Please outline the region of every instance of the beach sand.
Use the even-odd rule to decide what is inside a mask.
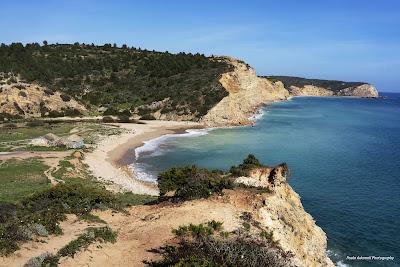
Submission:
[[[127,166],[121,163],[124,157],[129,150],[142,145],[143,142],[163,135],[177,132],[192,128],[202,128],[201,124],[195,122],[163,121],[145,121],[146,124],[122,123],[113,124],[117,125],[125,130],[122,134],[113,136],[104,137],[98,144],[94,151],[86,154],[84,161],[88,166],[93,175],[102,181],[108,184],[107,188],[114,191],[130,191],[134,193],[141,194],[158,195],[158,189],[155,183],[138,180]]]

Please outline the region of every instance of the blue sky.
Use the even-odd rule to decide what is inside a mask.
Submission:
[[[74,1],[6,1],[0,0],[2,12],[0,19],[0,43],[45,41],[64,43],[80,42],[101,44],[106,43],[114,43],[163,51],[177,52],[181,51],[233,56],[244,60],[254,67],[259,75],[288,75],[315,78],[320,78],[372,82],[381,91],[400,91],[400,1],[394,0],[366,1],[349,0],[305,1],[276,1],[200,0],[96,1],[88,0]]]

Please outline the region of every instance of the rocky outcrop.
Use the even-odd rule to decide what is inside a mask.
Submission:
[[[219,81],[228,92],[230,94],[224,98],[215,106],[208,111],[208,112],[200,121],[209,126],[244,125],[252,123],[248,118],[262,105],[268,102],[288,99],[289,94],[281,82],[272,82],[265,78],[257,77],[255,70],[245,63],[236,59],[225,57],[216,57],[215,60],[224,61],[229,63],[234,67],[233,71],[222,74]]]
[[[333,91],[328,90],[324,88],[311,85],[305,85],[304,87],[290,86],[290,90],[289,88],[290,94],[292,96],[330,96],[334,95]]]
[[[369,84],[361,84],[363,85],[348,87],[340,90],[336,92],[325,88],[319,87],[312,85],[306,85],[302,87],[293,86],[293,85],[289,87],[288,91],[289,91],[291,96],[344,96],[365,97],[369,97],[374,98],[379,96],[377,91],[375,87]]]
[[[326,254],[327,244],[327,240],[326,235],[321,228],[316,225],[314,219],[304,209],[301,203],[299,195],[293,190],[286,180],[288,170],[285,163],[273,168],[269,167],[256,168],[250,172],[249,177],[239,177],[236,182],[245,184],[249,186],[263,187],[268,189],[270,193],[259,195],[253,199],[253,205],[256,207],[252,213],[259,223],[268,230],[273,232],[273,237],[285,251],[290,251],[294,253],[294,261],[297,266],[305,266],[310,267],[315,266],[334,266],[332,262]],[[254,203],[263,203],[258,205]]]
[[[63,113],[63,112],[70,111],[82,113],[86,112],[86,108],[69,96],[56,92],[50,90],[37,84],[22,82],[15,78],[14,82],[4,83],[0,87],[0,113],[27,118],[34,117],[40,117],[43,115],[47,115],[52,111]]]
[[[374,98],[379,96],[378,92],[374,86],[369,84],[361,84],[363,85],[356,86],[343,89],[336,93],[336,95],[341,96],[349,96],[366,97],[370,97]]]
[[[370,97],[374,98],[379,96],[378,92],[374,86],[370,84],[362,82],[348,82],[336,80],[332,80],[310,79],[298,77],[288,76],[265,76],[265,78],[271,81],[281,81],[287,89],[291,96],[343,96],[366,97]]]

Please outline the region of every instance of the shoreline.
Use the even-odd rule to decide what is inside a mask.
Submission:
[[[190,129],[217,129],[252,126],[266,114],[264,113],[258,113],[265,107],[277,102],[287,102],[289,99],[274,101],[268,101],[256,107],[248,116],[250,124],[246,125],[224,125],[211,127],[198,122],[186,121],[164,121],[158,120],[144,121],[146,124],[124,123],[113,123],[126,131],[116,136],[103,137],[92,152],[86,154],[84,161],[88,166],[93,175],[106,184],[107,189],[117,192],[128,191],[138,194],[158,195],[159,193],[156,183],[140,179],[134,174],[134,170],[128,165],[132,163],[127,161],[131,151],[142,146],[147,142],[169,134],[175,135],[184,133]]]
[[[171,134],[185,131],[186,129],[197,128],[205,128],[202,124],[196,122],[178,121],[146,121],[145,124],[123,123],[117,123],[112,125],[117,125],[125,131],[121,134],[114,136],[105,137],[98,143],[96,148],[91,153],[86,153],[84,161],[87,165],[92,174],[100,180],[106,183],[107,189],[114,191],[129,191],[138,194],[158,195],[158,187],[153,183],[139,180],[123,161],[127,153],[131,150],[141,146],[144,142],[167,134]]]

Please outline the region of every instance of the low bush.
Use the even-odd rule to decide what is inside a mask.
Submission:
[[[95,228],[91,227],[91,228],[86,229],[85,233],[81,234],[77,239],[73,240],[66,245],[62,248],[54,255],[49,253],[45,253],[38,256],[30,259],[23,267],[36,267],[47,266],[51,267],[59,265],[59,261],[61,257],[74,257],[75,254],[81,250],[87,248],[91,244],[97,242],[108,242],[115,243],[116,241],[117,233],[108,227],[103,227]]]
[[[2,217],[2,223],[0,223],[0,255],[6,255],[18,249],[18,242],[28,240],[36,235],[61,234],[62,230],[59,226],[59,222],[65,219],[65,214],[74,214],[82,216],[91,212],[94,208],[104,207],[121,210],[122,206],[116,195],[113,194],[100,187],[76,185],[72,184],[60,184],[54,187],[35,194],[26,198],[16,205],[16,211],[10,212]]]
[[[173,191],[174,193],[173,199],[178,201],[202,198],[206,198],[215,193],[222,193],[222,189],[230,189],[234,188],[234,183],[232,179],[216,171],[211,171],[199,168],[193,165],[184,167],[172,168],[158,175],[158,185],[160,192],[160,196],[164,196],[168,192]]]
[[[38,120],[33,120],[35,121],[30,121],[26,122],[26,126],[29,127],[35,127],[44,126],[45,124],[45,122]]]
[[[19,96],[24,97],[25,97],[26,99],[27,95],[25,91],[20,91],[18,94]]]
[[[47,95],[54,95],[54,92],[52,90],[48,89],[44,89],[44,93]]]
[[[73,257],[79,250],[87,248],[91,244],[97,241],[104,242],[108,242],[115,243],[116,241],[117,233],[108,227],[102,227],[98,228],[88,228],[85,233],[81,234],[78,238],[72,241],[58,251],[57,255],[60,257]]]
[[[142,120],[156,120],[156,119],[153,115],[149,114],[146,114],[142,116],[139,118]]]
[[[104,123],[114,123],[115,121],[112,117],[108,116],[104,116],[102,120]]]
[[[60,97],[64,102],[69,102],[71,99],[71,97],[65,94],[61,94]]]
[[[47,252],[36,257],[29,259],[27,263],[23,266],[26,267],[33,267],[50,266],[48,267],[57,266],[58,264],[58,258],[55,263],[53,259],[56,257],[52,254]]]
[[[270,231],[269,232],[264,230],[260,232],[260,237],[265,239],[272,240],[273,240],[273,233],[274,232]]]
[[[231,167],[230,169],[230,173],[235,177],[246,176],[248,176],[250,170],[251,170],[258,167],[262,167],[265,165],[262,165],[254,155],[250,154],[243,160],[243,163],[236,166],[236,165]]]
[[[123,115],[119,115],[118,118],[118,122],[123,123],[127,123],[131,122],[130,117],[131,116]]]
[[[252,236],[247,233],[231,233],[223,232],[222,228],[218,231],[209,226],[215,223],[209,223],[206,225],[196,225],[182,226],[178,229],[186,229],[185,234],[178,234],[182,231],[175,231],[178,240],[178,244],[173,246],[167,245],[151,251],[161,255],[162,259],[158,261],[144,262],[149,266],[157,267],[162,266],[216,266],[241,266],[245,267],[272,266],[294,266],[292,262],[293,253],[285,252],[273,242],[270,239],[260,238],[256,236]],[[219,236],[213,235],[219,232]]]
[[[51,188],[43,190],[25,198],[16,204],[0,203],[0,255],[6,255],[11,253],[19,248],[19,243],[29,240],[36,236],[44,236],[50,234],[61,234],[62,230],[59,226],[59,222],[65,219],[67,214],[74,214],[83,219],[100,223],[104,221],[90,213],[94,209],[111,209],[121,211],[127,206],[143,204],[147,203],[156,199],[156,197],[141,195],[137,195],[130,193],[121,193],[115,194],[108,191],[101,185],[87,179],[75,178],[67,178],[65,184],[59,184]],[[64,166],[68,166],[69,162],[65,161],[61,163]]]

